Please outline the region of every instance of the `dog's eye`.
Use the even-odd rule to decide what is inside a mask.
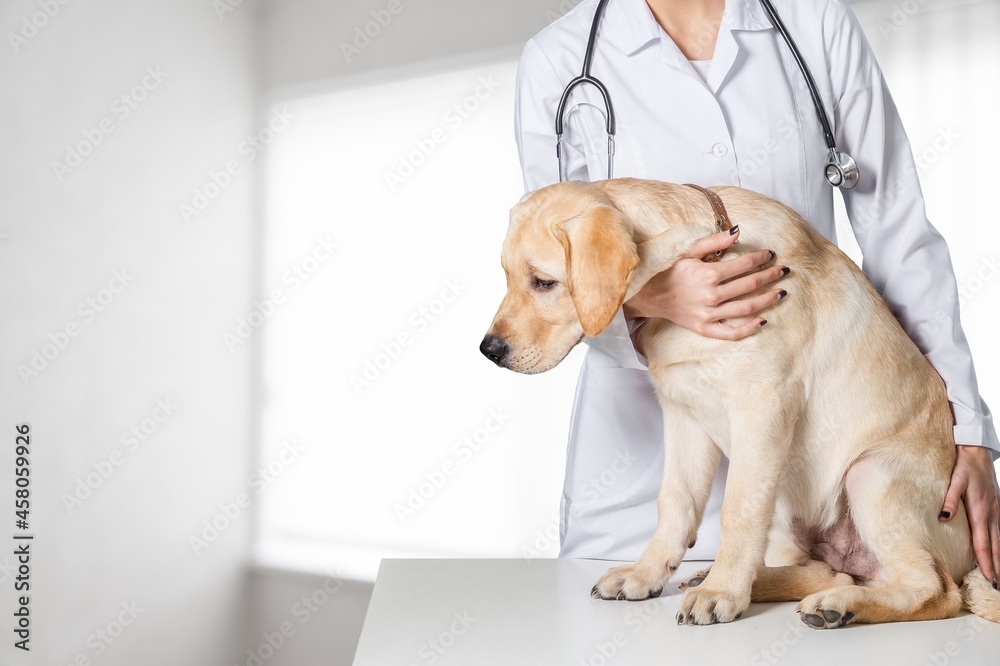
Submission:
[[[547,280],[535,277],[534,280],[534,284],[537,289],[542,290],[549,290],[556,284],[556,280]]]

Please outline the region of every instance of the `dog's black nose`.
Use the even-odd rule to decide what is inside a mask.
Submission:
[[[483,340],[480,346],[480,350],[485,356],[499,366],[509,353],[509,348],[503,340],[495,336],[490,335],[486,335]]]

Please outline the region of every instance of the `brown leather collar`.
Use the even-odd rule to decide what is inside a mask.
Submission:
[[[685,186],[693,188],[703,193],[709,199],[715,215],[716,228],[716,232],[727,231],[731,229],[732,225],[729,219],[725,208],[719,196],[713,191],[695,184],[686,183]],[[705,257],[705,261],[719,261],[724,255],[727,249],[717,250],[714,256]]]

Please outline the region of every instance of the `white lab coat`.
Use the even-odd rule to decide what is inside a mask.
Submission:
[[[788,49],[756,0],[728,0],[706,82],[656,22],[644,0],[611,0],[599,29],[592,71],[608,87],[617,116],[615,175],[703,185],[738,185],[769,195],[794,209],[830,240],[836,241],[831,188],[824,177],[827,149],[808,91]],[[882,75],[856,17],[841,0],[775,0],[775,7],[808,63],[833,126],[839,148],[856,157],[861,173],[859,185],[845,194],[846,207],[864,257],[863,269],[900,321],[945,380],[956,418],[955,441],[1000,450],[990,411],[980,397],[970,351],[960,324],[956,281],[945,241],[927,220],[910,146]],[[561,514],[561,556],[635,560],[657,524],[655,501],[662,476],[662,423],[643,359],[633,348],[622,312],[598,338],[588,339],[589,349],[578,382],[571,422]],[[526,43],[519,65],[516,90],[515,131],[527,192],[558,181],[553,124],[558,99],[567,82],[579,73],[597,0],[586,0]],[[607,178],[603,102],[594,87],[582,86],[573,95],[566,115],[565,156],[568,179],[595,180]],[[726,466],[722,464],[691,559],[714,559],[719,539],[719,513]],[[794,307],[794,293],[785,307]]]

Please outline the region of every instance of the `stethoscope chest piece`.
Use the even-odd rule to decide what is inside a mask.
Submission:
[[[828,162],[826,166],[826,177],[829,183],[833,186],[848,190],[854,188],[857,184],[860,176],[857,164],[853,157],[845,153],[839,152],[831,148]]]

